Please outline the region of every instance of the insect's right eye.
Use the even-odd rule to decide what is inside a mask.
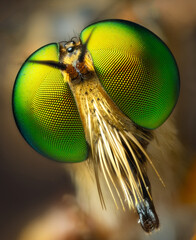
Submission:
[[[85,134],[76,103],[68,83],[65,83],[63,76],[60,70],[47,65],[30,62],[32,61],[50,61],[59,62],[59,46],[55,42],[39,49],[30,56],[24,63],[17,76],[13,92],[13,109],[16,122],[21,133],[28,143],[38,152],[52,159],[63,162],[79,162],[88,158],[88,145],[85,138]]]

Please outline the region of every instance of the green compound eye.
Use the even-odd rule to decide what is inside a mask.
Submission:
[[[178,69],[174,58],[165,44],[155,35],[150,31],[143,27],[134,23],[121,20],[107,20],[90,25],[83,30],[80,36],[83,43],[90,37],[87,48],[92,57],[96,73],[103,87],[111,98],[121,110],[125,114],[135,123],[140,126],[149,129],[154,129],[160,126],[168,117],[172,111],[178,99],[180,86]]]
[[[13,94],[13,109],[15,118],[19,129],[26,140],[35,150],[48,157],[58,161],[67,162],[77,162],[85,160],[88,155],[88,149],[82,124],[75,101],[68,84],[64,82],[63,77],[60,70],[49,66],[30,62],[30,60],[39,61],[49,60],[59,62],[59,47],[57,43],[52,43],[41,48],[31,55],[23,65],[18,74],[15,83]]]

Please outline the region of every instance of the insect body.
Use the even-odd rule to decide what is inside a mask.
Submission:
[[[61,162],[79,162],[88,159],[87,163],[93,171],[97,182],[97,186],[102,206],[106,207],[99,180],[100,172],[103,176],[116,205],[118,199],[124,210],[126,206],[137,210],[141,225],[146,232],[150,232],[159,227],[159,221],[153,204],[150,185],[146,170],[147,161],[154,167],[145,150],[153,137],[153,130],[161,125],[168,117],[172,111],[177,101],[179,93],[179,77],[176,63],[171,53],[164,43],[155,35],[144,27],[131,22],[120,20],[107,20],[95,23],[85,28],[81,33],[79,41],[52,43],[41,48],[31,55],[22,66],[16,79],[13,94],[13,109],[16,122],[20,131],[26,140],[35,150],[48,157]]]

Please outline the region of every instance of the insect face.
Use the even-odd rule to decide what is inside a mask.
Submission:
[[[13,92],[13,111],[18,128],[28,143],[38,152],[52,159],[63,162],[78,162],[89,159],[88,164],[93,167],[98,191],[102,205],[105,206],[99,180],[100,175],[104,178],[115,204],[117,195],[124,210],[126,206],[136,209],[139,215],[141,225],[146,232],[150,232],[159,227],[159,221],[152,200],[150,184],[146,170],[146,163],[153,165],[145,149],[153,137],[153,130],[159,127],[168,117],[176,104],[179,94],[179,78],[178,69],[174,58],[165,44],[155,35],[145,28],[134,23],[121,20],[108,20],[89,25],[80,33],[80,40],[67,42],[53,43],[40,48],[27,59],[21,68],[16,79]],[[114,197],[112,188],[116,192]]]
[[[59,43],[60,56],[59,57],[60,62],[64,63],[65,65],[70,64],[68,65],[72,65],[76,64],[77,59],[78,59],[81,52],[81,47],[82,45],[80,41],[77,42],[77,43],[74,41],[64,42],[64,41]]]

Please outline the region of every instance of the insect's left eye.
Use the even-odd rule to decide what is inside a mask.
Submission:
[[[172,111],[178,99],[180,87],[178,69],[174,58],[165,44],[154,34],[145,28],[134,23],[121,20],[107,20],[90,25],[83,30],[80,36],[83,44],[89,39],[87,48],[92,57],[95,70],[100,81],[104,89],[124,114],[126,114],[133,122],[142,127],[149,129],[154,129],[160,126],[168,117]]]
[[[30,62],[33,61],[44,61],[48,60],[58,62],[59,60],[59,48],[58,44],[54,43],[45,46],[39,49],[29,57],[20,70],[16,79],[13,94],[13,109],[16,122],[21,133],[28,143],[38,152],[52,159],[64,162],[77,162],[85,160],[88,155],[88,146],[86,141],[82,123],[79,114],[73,95],[67,83],[65,83],[62,74],[60,70],[46,65]]]

